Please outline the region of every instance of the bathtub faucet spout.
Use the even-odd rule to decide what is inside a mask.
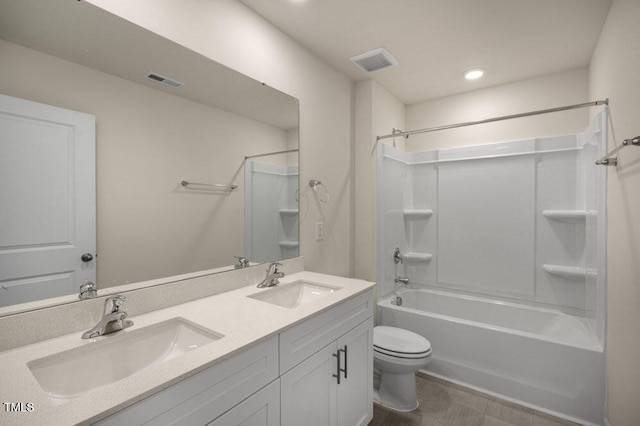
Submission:
[[[407,285],[409,284],[409,278],[407,277],[402,277],[396,276],[394,280],[396,282],[394,283],[399,283]]]

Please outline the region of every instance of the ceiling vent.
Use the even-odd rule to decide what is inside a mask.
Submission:
[[[183,87],[184,83],[178,81],[161,75],[157,73],[151,72],[144,74],[146,78],[169,86],[174,88],[178,88]]]
[[[358,66],[362,70],[367,73],[377,71],[381,69],[397,65],[398,61],[384,48],[378,48],[350,58],[352,62]]]

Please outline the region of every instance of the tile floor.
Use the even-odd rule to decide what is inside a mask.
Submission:
[[[398,413],[374,404],[374,417],[368,426],[573,426],[577,424],[561,419],[521,406],[454,384],[429,376],[418,373],[416,377],[419,402],[419,409],[409,413]]]

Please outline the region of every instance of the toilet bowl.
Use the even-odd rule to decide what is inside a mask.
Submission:
[[[423,337],[410,331],[394,327],[382,326],[376,326],[373,333],[374,351],[374,366],[375,374],[379,376],[379,380],[375,380],[374,393],[374,402],[397,411],[412,411],[418,407],[416,388],[415,371],[426,367],[430,360],[431,352],[431,343]]]

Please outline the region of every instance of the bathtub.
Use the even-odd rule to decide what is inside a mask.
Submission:
[[[521,404],[584,424],[602,425],[604,421],[605,391],[605,359],[602,345],[588,319],[572,316],[559,311],[428,289],[403,289],[395,293],[402,298],[402,306],[392,305],[390,296],[378,300],[377,324],[406,328],[427,338],[432,344],[432,360],[425,371],[429,374],[483,391]]]

